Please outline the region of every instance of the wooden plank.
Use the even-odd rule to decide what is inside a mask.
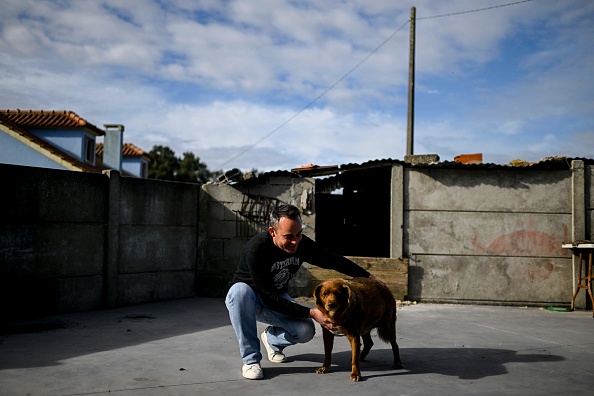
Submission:
[[[397,300],[403,300],[408,293],[408,260],[404,259],[397,259],[369,257],[349,256],[348,258],[356,263],[386,284]],[[333,270],[324,269],[305,263],[302,267],[297,276],[292,282],[289,292],[292,296],[296,296],[311,297],[316,286],[325,280],[333,278],[346,278],[345,275]]]

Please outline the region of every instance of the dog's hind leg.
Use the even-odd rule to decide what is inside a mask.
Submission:
[[[320,374],[329,373],[332,359],[332,354],[334,339],[334,334],[322,326],[323,333],[324,353],[325,354],[323,366],[317,369],[316,368],[316,373]]]
[[[400,357],[399,352],[399,348],[396,339],[396,310],[394,309],[393,313],[386,318],[383,322],[378,328],[378,336],[384,341],[390,343],[392,348],[393,354],[393,369],[402,369],[403,367]]]
[[[402,369],[403,365],[400,358],[398,345],[394,336],[394,340],[390,342],[392,347],[393,355],[394,359],[393,366],[391,366],[395,369]]]
[[[364,361],[369,352],[373,346],[374,344],[372,340],[370,332],[362,335],[363,346],[360,357],[360,361]]]

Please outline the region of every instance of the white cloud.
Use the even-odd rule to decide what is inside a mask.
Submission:
[[[169,145],[178,154],[192,150],[212,168],[235,157],[226,167],[284,169],[313,162],[322,165],[404,157],[406,142],[406,111],[408,68],[408,19],[411,5],[386,0],[316,1],[255,0],[251,1],[186,0],[123,2],[116,0],[5,0],[0,17],[0,99],[3,108],[70,109],[99,126],[106,122],[126,124],[125,138],[148,151],[155,144]],[[506,162],[519,157],[535,161],[560,149],[581,157],[589,153],[583,145],[563,146],[563,142],[590,140],[594,129],[594,84],[590,76],[594,66],[594,48],[589,41],[594,34],[594,3],[582,0],[567,2],[532,2],[480,12],[433,19],[420,18],[500,5],[501,0],[461,1],[419,0],[417,6],[417,94],[417,110],[415,153],[437,153],[446,161],[461,153],[484,152],[484,157]],[[338,83],[316,102],[311,103],[334,84]],[[402,27],[382,48],[377,47]]]

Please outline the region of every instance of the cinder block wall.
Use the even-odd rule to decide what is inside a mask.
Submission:
[[[250,238],[241,231],[245,225],[245,219],[239,213],[242,209],[242,204],[246,199],[246,195],[253,196],[260,196],[277,200],[281,203],[289,203],[305,209],[304,196],[308,195],[313,196],[315,181],[310,178],[298,177],[287,172],[277,172],[253,181],[235,185],[219,184],[206,184],[202,186],[202,191],[200,209],[200,222],[198,280],[197,295],[206,296],[223,296],[226,292],[228,283],[236,269],[243,247]],[[304,234],[315,239],[315,215],[304,213],[302,217],[305,225]],[[255,233],[256,229],[251,229],[251,234]]]

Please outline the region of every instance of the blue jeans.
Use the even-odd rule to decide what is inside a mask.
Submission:
[[[299,343],[305,343],[311,340],[315,334],[315,327],[312,319],[293,317],[272,310],[265,305],[261,298],[251,287],[244,283],[235,283],[229,290],[226,297],[225,303],[229,312],[230,319],[238,340],[241,356],[244,364],[259,363],[262,358],[260,351],[260,343],[257,332],[257,321],[271,325],[266,329],[268,342],[273,350],[282,352],[285,347]],[[289,295],[285,293],[282,297],[292,301]]]

